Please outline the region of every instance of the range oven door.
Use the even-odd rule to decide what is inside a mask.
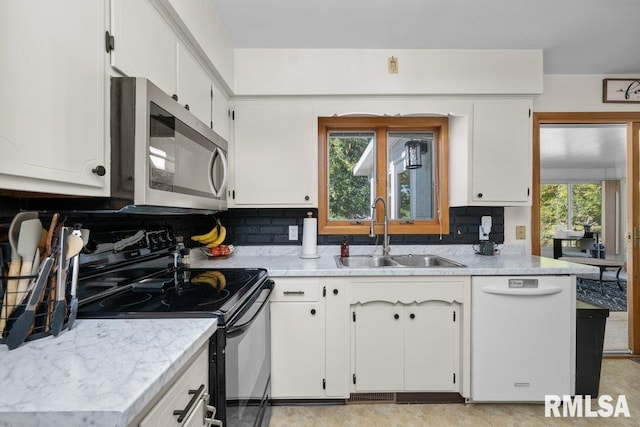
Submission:
[[[272,288],[266,288],[254,295],[249,309],[234,323],[218,330],[218,346],[216,357],[223,355],[224,366],[217,365],[218,377],[214,399],[219,418],[226,427],[247,426],[267,426],[270,418],[270,370],[271,366],[270,355],[270,317],[269,302]],[[226,338],[225,347],[221,349],[222,343],[220,339],[223,334]]]

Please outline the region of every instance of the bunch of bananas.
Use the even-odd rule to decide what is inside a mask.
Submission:
[[[216,219],[216,225],[208,233],[200,235],[191,236],[191,239],[197,242],[204,244],[208,248],[216,247],[222,244],[226,237],[226,228],[222,225],[220,220]]]
[[[227,283],[226,278],[221,272],[217,271],[206,271],[201,273],[196,276],[191,278],[191,283],[195,284],[199,284],[208,285],[214,287],[218,292],[225,288]]]

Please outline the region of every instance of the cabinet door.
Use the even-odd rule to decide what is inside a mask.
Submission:
[[[474,103],[473,120],[472,166],[471,198],[474,203],[491,202],[514,204],[530,204],[531,168],[531,133],[531,101],[497,101]]]
[[[456,304],[452,304],[440,301],[428,301],[418,305],[414,304],[405,307],[405,391],[456,391],[459,387],[455,384],[460,382],[454,375],[458,376],[459,356],[459,311]],[[457,309],[457,318],[454,318],[454,313]]]
[[[99,176],[91,171],[98,166],[105,166],[105,68],[106,54],[104,49],[105,11],[104,1],[28,1],[0,1],[0,62],[2,69],[0,84],[0,188],[19,190],[94,196],[105,196],[108,191],[108,176]]]
[[[215,85],[213,87],[213,95],[212,118],[213,124],[212,129],[226,140],[230,140],[229,129],[230,116],[229,105],[229,101],[223,92]]]
[[[112,0],[111,20],[112,24],[111,32],[115,39],[115,46],[111,53],[111,66],[128,76],[137,77],[145,77],[149,79],[169,95],[177,94],[176,81],[176,55],[178,38],[165,20],[150,0]]]
[[[271,339],[272,359],[271,388],[272,398],[322,398],[323,363],[324,359],[322,355],[324,350],[322,330],[323,320],[319,302],[272,302],[270,306],[271,312]]]
[[[209,76],[187,47],[182,44],[178,44],[178,102],[191,112],[210,128],[212,120],[212,101],[213,95],[212,82]]]
[[[234,136],[235,140],[235,206],[242,206],[317,206],[317,138],[313,133],[314,126],[311,107],[298,105],[292,101],[237,101],[235,108]]]
[[[402,305],[382,302],[374,302],[355,306],[355,373],[356,377],[355,388],[358,392],[371,391],[381,392],[388,391],[402,391],[404,387],[404,318]]]

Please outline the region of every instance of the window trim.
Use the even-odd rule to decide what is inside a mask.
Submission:
[[[329,131],[370,130],[376,132],[376,197],[384,197],[387,201],[387,162],[386,135],[388,131],[419,131],[432,130],[436,132],[434,146],[437,153],[435,160],[437,172],[435,189],[436,215],[435,220],[416,220],[410,223],[400,220],[389,220],[388,225],[389,234],[449,234],[449,162],[448,117],[318,117],[318,186],[318,234],[369,234],[370,221],[355,222],[347,221],[328,221],[328,145],[327,136]],[[383,207],[378,203],[375,214],[377,223],[383,223]],[[376,225],[376,233],[382,233],[382,225]]]

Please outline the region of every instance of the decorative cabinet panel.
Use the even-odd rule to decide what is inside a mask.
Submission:
[[[94,1],[76,1],[54,2],[41,0],[27,2],[13,1],[0,3],[0,25],[2,29],[0,40],[0,62],[3,66],[0,87],[0,188],[6,189],[91,196],[104,196],[108,194],[109,176],[101,176],[100,167],[105,167],[105,140],[107,133],[105,118],[105,71],[107,56],[105,52],[106,2]]]
[[[299,105],[290,100],[271,100],[267,101],[251,100],[236,100],[235,105],[234,133],[235,165],[235,206],[244,207],[278,206],[297,207],[317,206],[317,135],[313,134],[317,126],[313,119],[311,106]]]

